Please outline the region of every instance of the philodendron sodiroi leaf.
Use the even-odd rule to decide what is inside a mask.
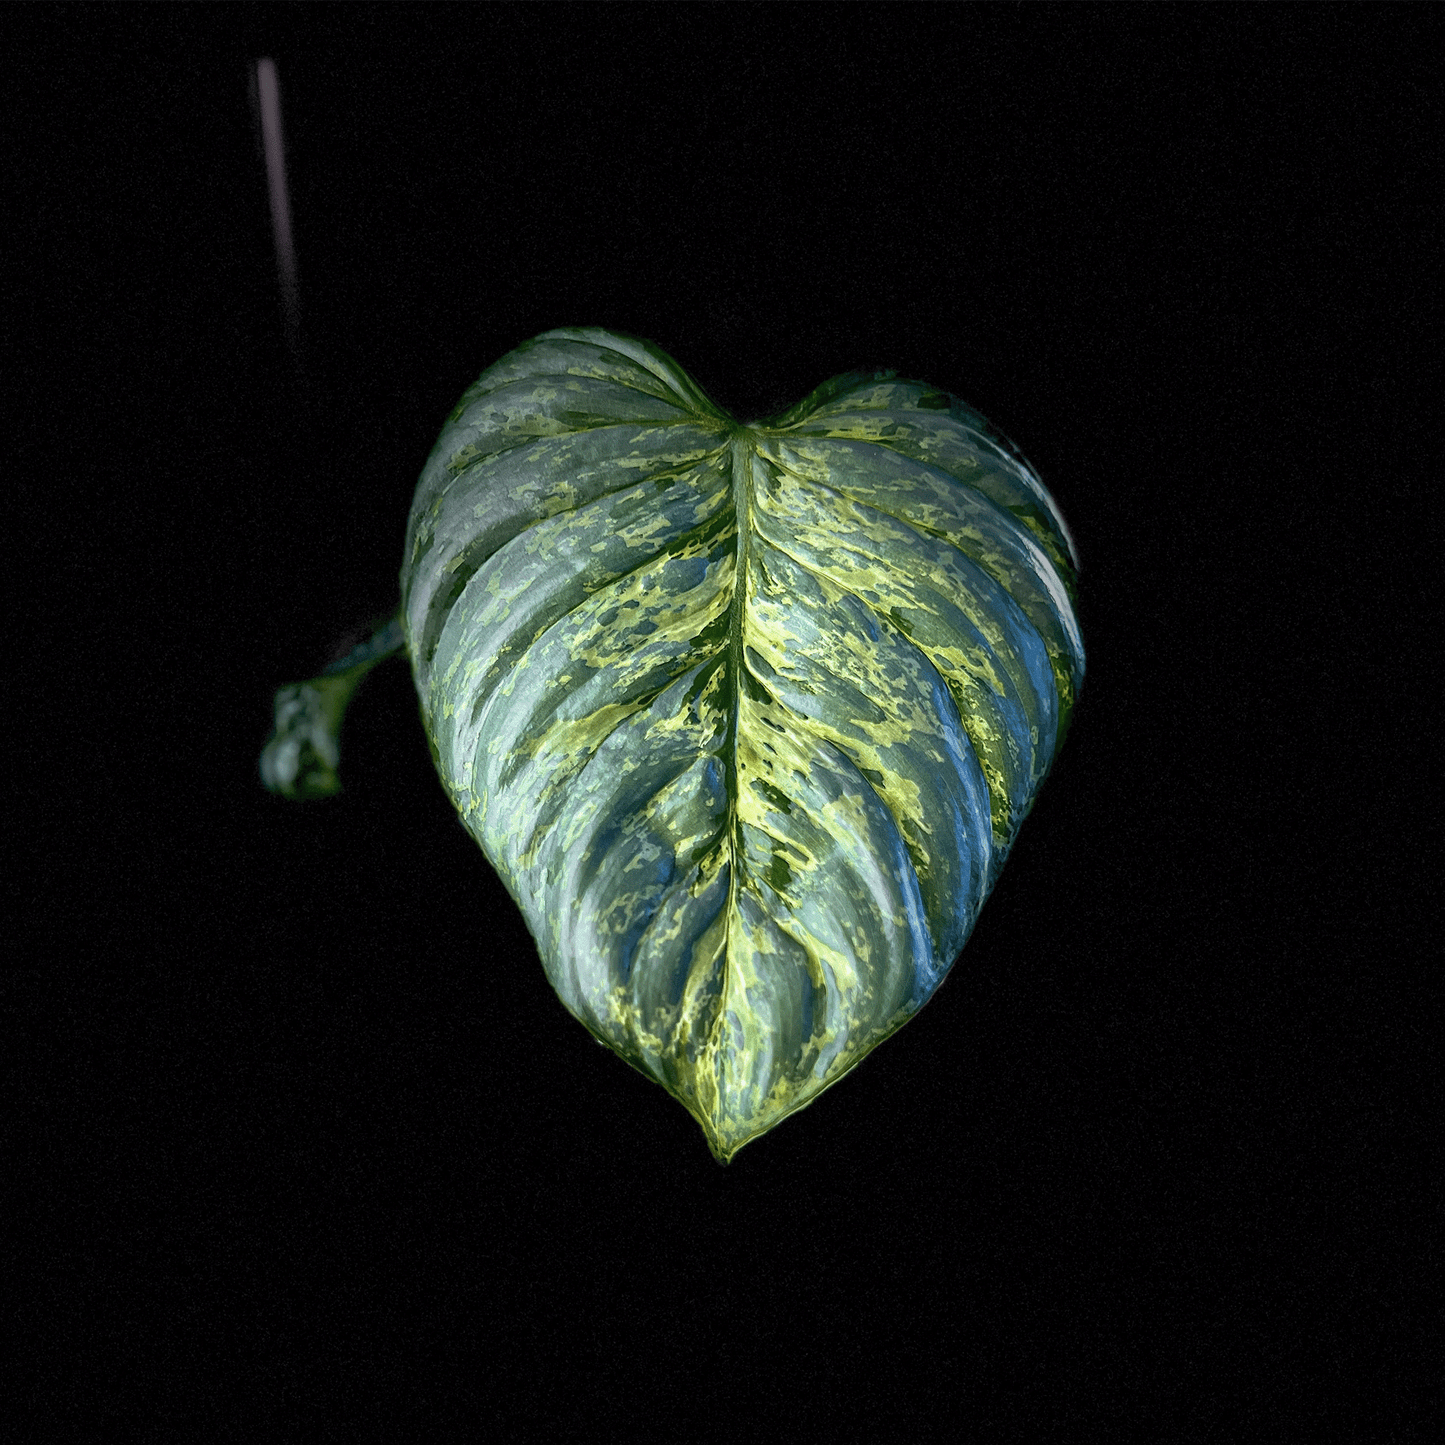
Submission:
[[[1074,605],[1077,558],[1060,512],[1026,462],[974,412],[948,393],[883,372],[841,375],[771,420],[741,425],[712,402],[671,358],[652,343],[590,327],[548,331],[501,358],[466,392],[446,423],[415,490],[401,577],[405,641],[437,767],[454,805],[520,907],[557,994],[594,1036],[669,1091],[695,1116],[722,1161],[827,1088],[922,1007],[957,956],[1060,744],[1085,670]]]

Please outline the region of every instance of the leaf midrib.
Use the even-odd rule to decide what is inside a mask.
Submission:
[[[742,668],[746,666],[744,647],[747,577],[752,541],[752,432],[741,425],[729,437],[729,451],[737,536],[732,599],[729,604],[728,650],[727,669],[731,693],[729,721],[724,743],[724,777],[728,811],[729,883],[722,945],[722,976],[719,1009],[709,1029],[710,1043],[716,1040],[725,1023],[729,985],[731,930],[737,911],[740,866],[744,854],[738,804],[737,745],[742,689]]]

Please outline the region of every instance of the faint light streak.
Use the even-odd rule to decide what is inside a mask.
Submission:
[[[299,309],[289,195],[286,172],[278,76],[274,59],[265,56],[256,62],[257,94],[274,241],[288,346],[299,369]]]

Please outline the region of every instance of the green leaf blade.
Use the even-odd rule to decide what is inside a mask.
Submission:
[[[416,492],[401,583],[408,648],[439,773],[457,809],[518,902],[558,996],[601,1041],[669,1090],[695,1115],[722,1160],[830,1086],[928,1000],[963,944],[1053,757],[1084,666],[1072,604],[1073,547],[1051,500],[1031,472],[955,397],[877,372],[836,378],[770,424],[734,424],[654,345],[587,327],[550,332],[505,357],[469,390],[441,435]]]

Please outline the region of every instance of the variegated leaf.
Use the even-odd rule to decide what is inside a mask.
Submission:
[[[1060,744],[1084,670],[1073,604],[1076,558],[1061,514],[1025,461],[954,396],[883,373],[840,376],[779,417],[743,426],[724,413],[655,345],[595,328],[547,331],[485,371],[451,414],[415,491],[402,574],[404,634],[437,767],[451,799],[520,907],[560,999],[600,1039],[688,1107],[722,1161],[835,1082],[930,998],[961,948]]]

